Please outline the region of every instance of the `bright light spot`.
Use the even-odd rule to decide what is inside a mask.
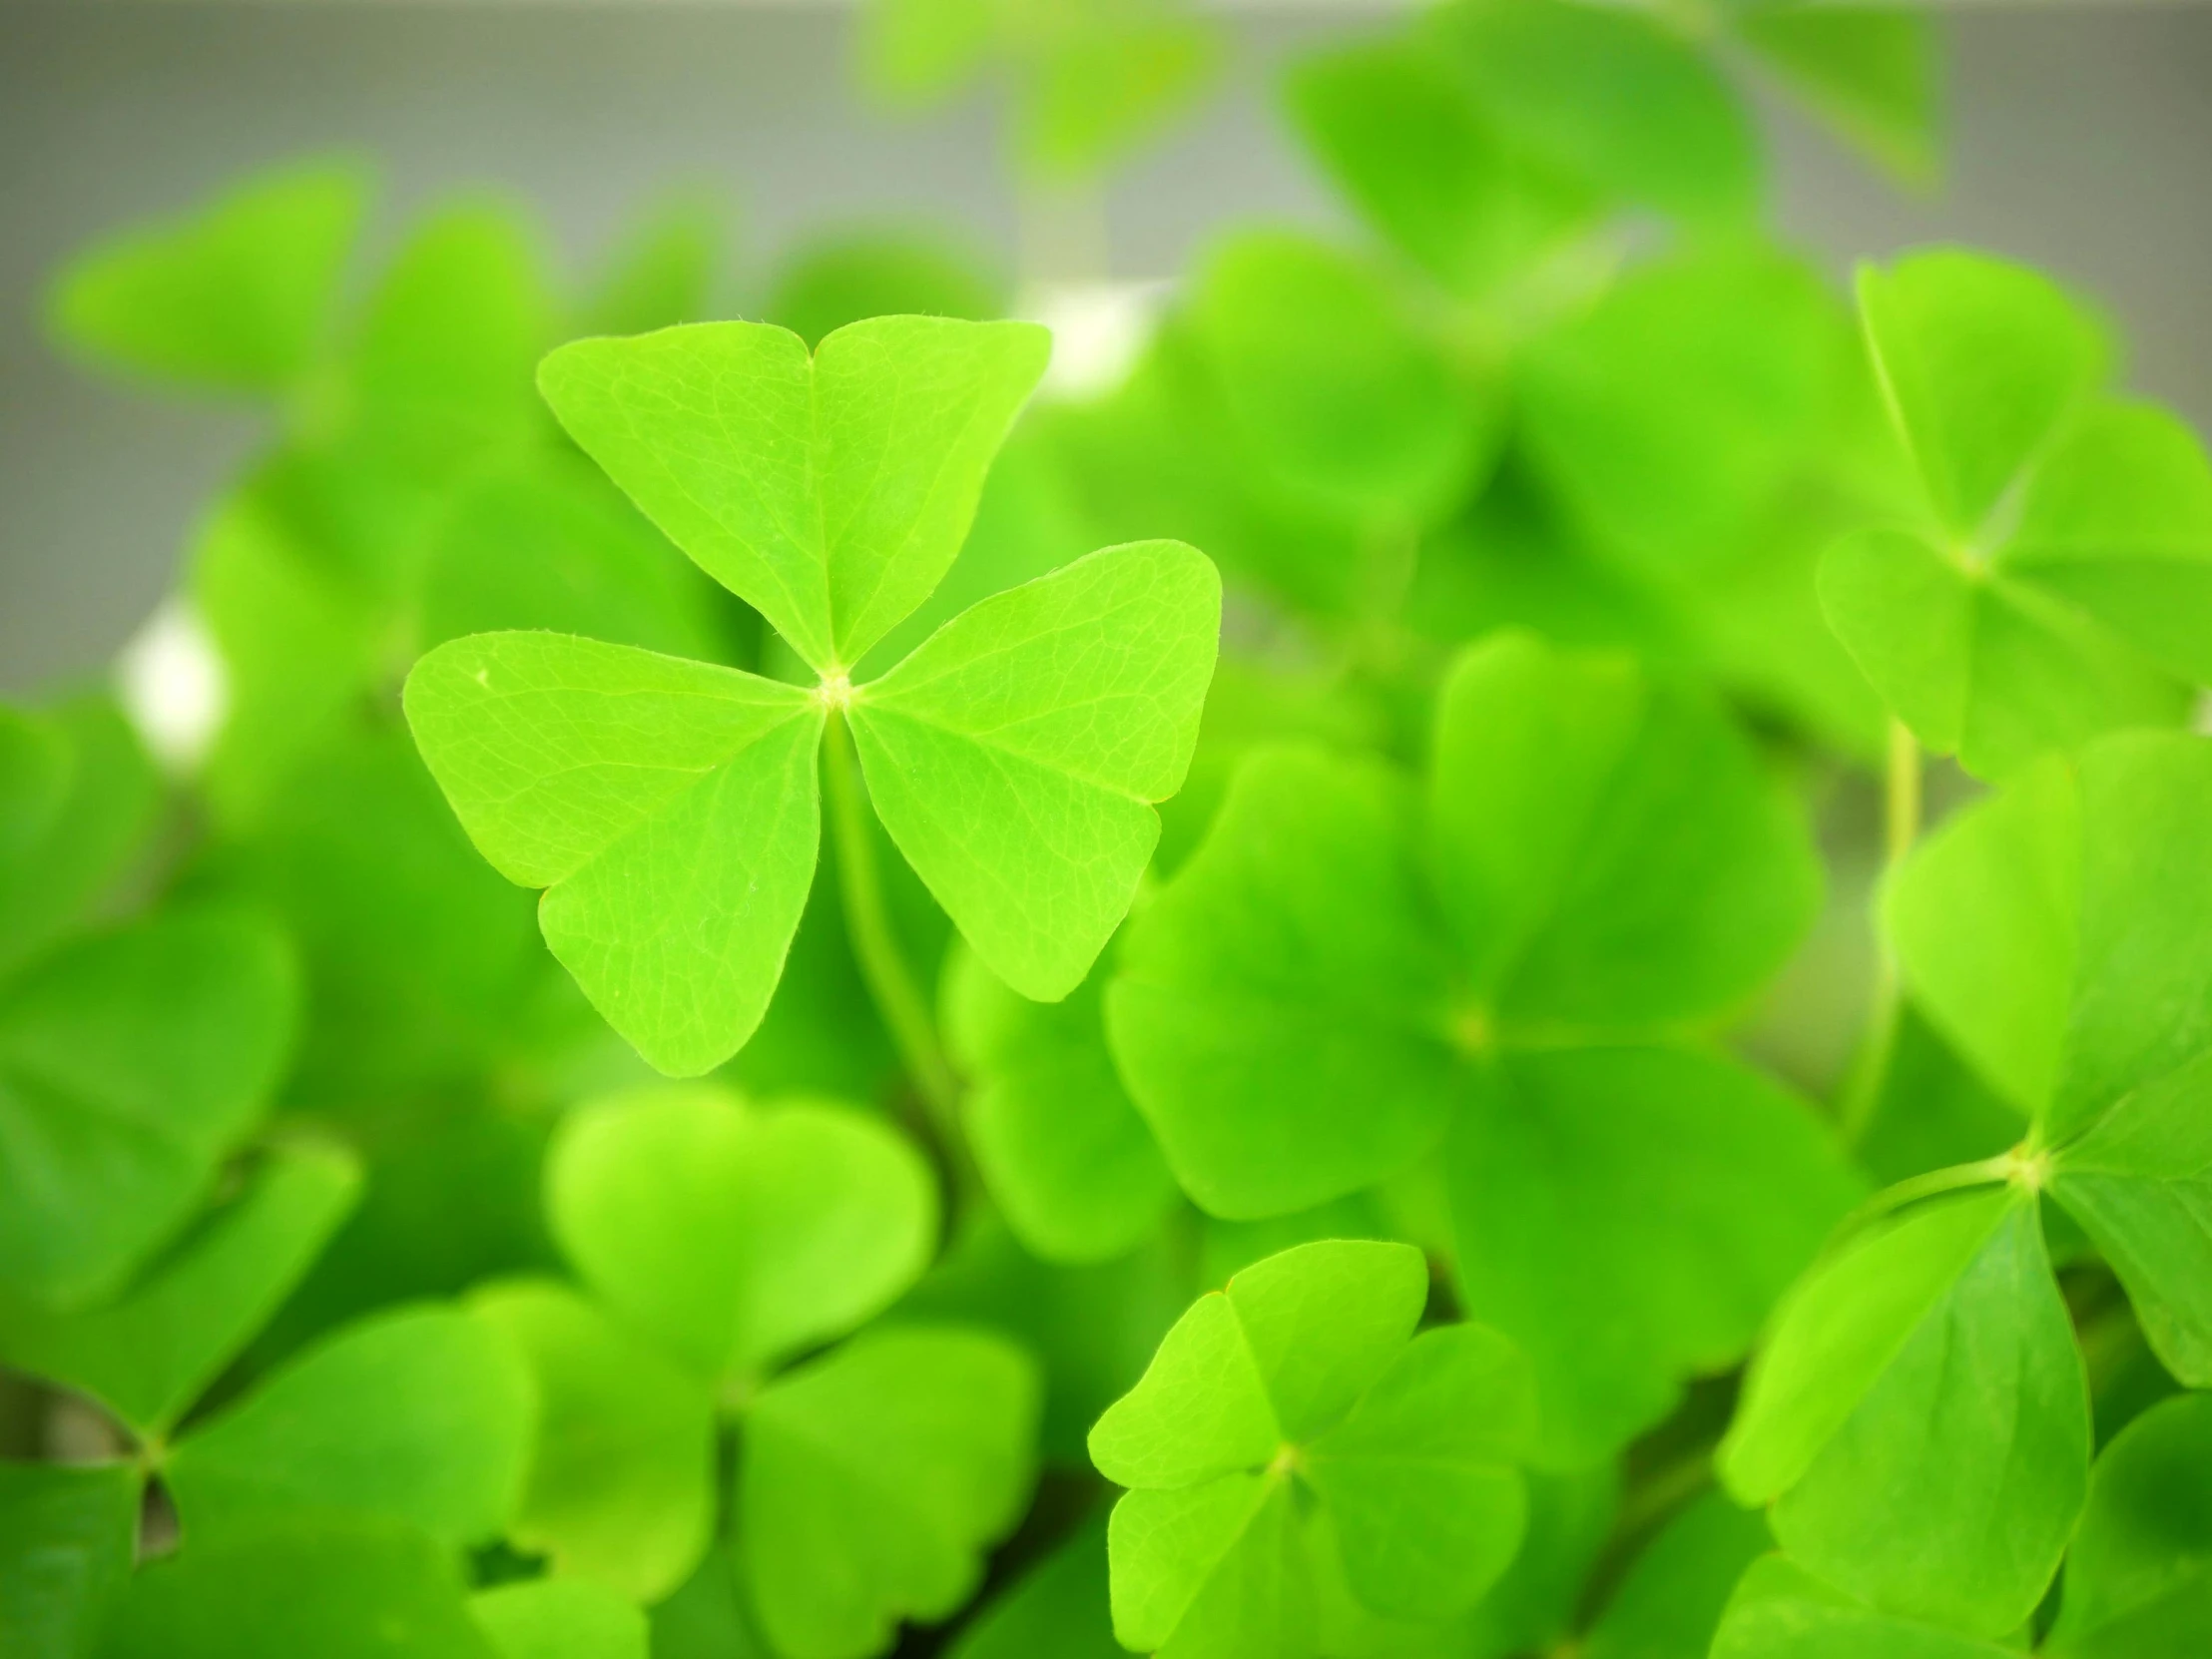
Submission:
[[[854,689],[847,674],[839,672],[824,678],[817,689],[816,696],[829,710],[841,711],[849,707],[854,700]]]
[[[196,611],[180,598],[167,599],[119,654],[115,670],[122,705],[154,759],[174,773],[190,773],[203,761],[228,711],[228,686],[217,646]]]
[[[1025,296],[1022,313],[1047,326],[1053,334],[1052,356],[1040,389],[1042,396],[1071,400],[1103,396],[1123,385],[1152,336],[1170,284],[1163,280],[1059,284],[1042,287]]]

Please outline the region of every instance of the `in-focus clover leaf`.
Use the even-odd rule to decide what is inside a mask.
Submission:
[[[545,1578],[511,1583],[477,1593],[469,1599],[469,1611],[500,1659],[649,1659],[649,1631],[646,1615],[633,1603],[597,1583],[571,1578]]]
[[[2160,1403],[2129,1424],[2104,1449],[2092,1470],[2086,1507],[2069,1551],[2059,1612],[2042,1651],[2066,1659],[2179,1659],[2212,1643],[2212,1396],[2191,1392]]]
[[[1026,1247],[1045,1260],[1074,1263],[1105,1261],[1125,1254],[1154,1232],[1177,1190],[1149,1129],[1124,1090],[1107,1047],[1102,1018],[1102,974],[1056,1005],[1032,1002],[1007,988],[972,952],[961,952],[948,967],[944,1001],[948,1045],[974,1082],[965,1102],[965,1126],[978,1167],[1011,1228]]]
[[[1372,1184],[1412,1163],[1458,1120],[1445,1157],[1465,1307],[1524,1347],[1543,1389],[1547,1455],[1587,1463],[1664,1413],[1682,1377],[1730,1362],[1857,1192],[1838,1151],[1802,1103],[1736,1064],[1682,1043],[1684,1028],[1724,1011],[1781,963],[1812,915],[1819,877],[1802,823],[1719,715],[1614,659],[1563,655],[1522,636],[1501,636],[1462,655],[1444,687],[1425,812],[1381,768],[1297,751],[1263,752],[1245,765],[1206,844],[1131,925],[1107,1006],[1116,1057],[1180,1181],[1205,1209],[1229,1217],[1281,1215]],[[1684,1181],[1648,1182],[1651,1159],[1678,1166]]]
[[[1752,1564],[1729,1602],[1710,1648],[1711,1659],[2007,1659],[2020,1649],[1879,1610],[1827,1584],[1783,1555],[1770,1555]]]
[[[135,1576],[100,1650],[101,1659],[502,1659],[471,1613],[453,1551],[411,1526],[372,1516],[313,1515],[192,1544]]]
[[[1427,1296],[1427,1264],[1403,1244],[1329,1241],[1294,1248],[1246,1270],[1193,1306],[1166,1337],[1143,1379],[1094,1425],[1089,1446],[1101,1473],[1131,1489],[1118,1501],[1109,1527],[1114,1631],[1125,1647],[1186,1655],[1313,1651],[1313,1579],[1319,1570],[1338,1576],[1361,1605],[1379,1617],[1433,1623],[1467,1611],[1505,1568],[1522,1538],[1526,1498],[1517,1464],[1534,1424],[1534,1389],[1513,1347],[1485,1328],[1459,1324],[1412,1336]],[[1319,1569],[1308,1552],[1330,1552]]]
[[[1366,532],[1406,534],[1442,519],[1465,499],[1495,448],[1501,423],[1492,388],[1464,374],[1384,269],[1309,237],[1287,233],[1246,233],[1222,246],[1201,271],[1191,305],[1192,336],[1208,360],[1249,457],[1278,492],[1310,501]]]
[[[171,913],[110,933],[91,935],[46,955],[0,990],[0,1280],[17,1294],[61,1308],[76,1307],[114,1291],[198,1209],[226,1156],[254,1128],[276,1082],[290,1043],[296,1004],[295,974],[282,941],[269,926],[246,914],[209,909]]]
[[[1041,1390],[1033,1362],[1015,1345],[983,1331],[916,1325],[876,1329],[775,1381],[748,1407],[736,1497],[737,1551],[763,1630],[784,1659],[859,1659],[886,1646],[898,1621],[939,1622],[969,1599],[981,1577],[984,1551],[1010,1531],[1029,1498]]]
[[[828,716],[848,727],[874,808],[893,839],[986,962],[1023,993],[1054,1000],[1078,984],[1126,909],[1159,830],[1152,805],[1180,785],[1213,659],[1220,595],[1212,568],[1191,549],[1163,542],[1107,549],[958,615],[883,677],[854,688],[848,671],[938,585],[966,533],[991,456],[1043,366],[1046,335],[1032,326],[891,316],[839,328],[812,356],[797,335],[760,324],[715,324],[565,346],[540,371],[547,396],[577,439],[700,566],[760,609],[823,679],[818,691],[563,635],[474,635],[432,651],[409,677],[405,708],[425,757],[478,846],[511,880],[550,888],[541,916],[548,942],[607,1018],[664,1071],[694,1075],[729,1057],[760,1023],[803,909],[820,837],[815,758]]]
[[[2127,734],[2100,741],[2069,761],[2048,760],[1940,828],[1898,874],[1888,904],[1888,922],[1917,1000],[1964,1056],[2035,1125],[2029,1148],[2051,1195],[2084,1228],[2126,1287],[2152,1349],[2189,1385],[2212,1383],[2212,1231],[2204,1220],[2212,1187],[2212,1137],[2203,1108],[2212,1043],[2212,900],[2191,874],[2212,831],[2212,742],[2176,734]]]
[[[1743,1403],[1719,1455],[1720,1474],[1741,1502],[1773,1502],[1773,1531],[1794,1560],[1885,1612],[1994,1639],[2021,1624],[2046,1591],[2084,1502],[2090,1449],[2089,1394],[2070,1320],[2053,1279],[2033,1194],[2015,1189],[1938,1200],[1864,1230],[1819,1265],[1785,1302],[1749,1374]]]
[[[935,1187],[924,1161],[894,1129],[855,1110],[809,1104],[756,1109],[711,1086],[648,1089],[580,1110],[565,1123],[548,1157],[547,1207],[554,1235],[582,1278],[610,1307],[707,1381],[719,1383],[755,1378],[763,1367],[853,1329],[883,1309],[918,1277],[935,1243]]]
[[[127,1586],[135,1559],[142,1495],[139,1471],[126,1464],[72,1466],[41,1463],[0,1462],[0,1650],[23,1659],[84,1659],[93,1652],[112,1605]]]
[[[242,1401],[188,1430],[168,1453],[162,1471],[188,1537],[198,1544],[283,1525],[286,1516],[333,1511],[400,1520],[451,1546],[484,1543],[504,1534],[520,1498],[536,1406],[529,1372],[512,1344],[490,1325],[453,1308],[421,1307],[380,1314],[339,1331],[269,1378]]]
[[[0,1358],[14,1368],[95,1397],[142,1437],[162,1437],[225,1366],[258,1333],[303,1276],[353,1205],[361,1180],[355,1159],[334,1148],[299,1143],[273,1149],[241,1194],[203,1217],[137,1282],[112,1303],[70,1313],[0,1298]]]
[[[70,344],[99,360],[137,374],[229,391],[275,392],[298,383],[323,345],[340,273],[366,207],[367,181],[351,167],[316,165],[260,178],[182,222],[132,230],[79,256],[58,277],[49,304],[54,327]]]
[[[116,704],[104,697],[82,697],[48,708],[22,710],[0,704],[0,973],[6,973],[63,935],[103,898],[143,848],[160,804],[160,789],[150,760]]]
[[[1719,71],[1656,15],[1576,0],[1455,0],[1426,19],[1447,61],[1500,132],[1551,167],[1615,199],[1660,210],[1698,227],[1744,224],[1757,206],[1762,167],[1748,113]]]
[[[524,1357],[534,1380],[538,1410],[529,1469],[510,1535],[518,1547],[547,1555],[552,1571],[600,1583],[643,1605],[657,1602],[684,1583],[709,1545],[713,1521],[714,1398],[709,1387],[587,1301],[555,1283],[517,1282],[480,1289],[470,1299],[470,1310],[502,1331]]]
[[[1990,778],[2119,726],[2172,724],[2186,708],[2185,682],[2212,680],[2212,657],[2202,644],[2212,611],[2212,469],[2195,434],[2160,409],[2100,397],[2108,356],[2101,323],[2041,276],[1976,256],[1938,250],[1861,276],[1861,306],[1895,426],[1918,471],[1927,501],[1926,522],[1873,526],[1841,541],[1822,564],[1821,593],[1832,624],[1871,681],[1925,746]]]

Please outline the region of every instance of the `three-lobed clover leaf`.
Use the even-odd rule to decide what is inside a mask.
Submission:
[[[2212,1114],[2204,1109],[2212,1070],[2212,898],[2193,874],[2212,830],[2212,741],[2179,734],[2124,734],[2101,741],[2068,760],[2048,760],[1943,826],[1898,874],[1888,901],[1888,922],[1915,997],[1931,1019],[1997,1092],[2030,1120],[2029,1173],[2088,1235],[2127,1291],[2153,1352],[2188,1386],[2212,1386]]]
[[[1821,597],[1834,629],[1886,701],[1926,747],[1992,779],[2112,728],[2172,723],[2186,710],[2186,685],[2212,679],[2205,639],[2212,617],[2212,469],[2195,434],[2160,408],[2118,400],[2105,390],[2109,349],[2100,320],[2040,275],[1977,256],[1938,250],[1861,274],[1861,312],[1897,434],[1919,479],[1924,502],[1918,517],[1860,531],[1832,548],[1821,568]]]
[[[1174,793],[1187,766],[1218,633],[1219,581],[1202,555],[1172,542],[1111,548],[970,607],[878,679],[854,686],[851,669],[939,583],[965,536],[991,455],[1043,366],[1046,336],[1036,327],[904,316],[837,329],[811,355],[796,334],[759,324],[713,324],[569,345],[546,359],[540,381],[566,427],[655,522],[708,572],[757,607],[821,679],[814,689],[565,635],[493,633],[431,651],[408,678],[405,709],[425,757],[478,848],[511,880],[548,889],[540,914],[547,942],[614,1026],[665,1072],[701,1073],[740,1048],[761,1021],[812,883],[820,830],[816,759],[829,721],[843,724],[882,826],[980,955],[1022,993],[1052,1001],[1078,984],[1126,909],[1159,831],[1152,804]]]
[[[1435,1624],[1467,1611],[1513,1559],[1526,1521],[1526,1497],[1518,1465],[1534,1426],[1534,1392],[1525,1367],[1509,1343],[1484,1327],[1457,1324],[1414,1335],[1427,1297],[1427,1265],[1417,1250],[1397,1244],[1324,1240],[1270,1257],[1198,1301],[1168,1333],[1140,1382],[1092,1427],[1090,1453],[1103,1474],[1127,1488],[1109,1522],[1113,1631],[1126,1648],[1188,1656],[1315,1652],[1316,1578],[1326,1574],[1373,1616]]]
[[[513,1334],[537,1377],[543,1414],[517,1535],[549,1554],[558,1570],[645,1595],[667,1594],[696,1568],[711,1533],[717,1407],[740,1423],[734,1560],[762,1632],[785,1659],[857,1659],[882,1648],[900,1619],[940,1620],[972,1593],[986,1547],[1014,1524],[1030,1483],[1040,1387],[1029,1356],[997,1335],[949,1324],[904,1324],[860,1330],[920,1276],[936,1240],[936,1199],[928,1167],[896,1131],[861,1111],[806,1102],[756,1109],[709,1085],[648,1088],[579,1110],[559,1132],[548,1159],[547,1205],[554,1235],[599,1305],[549,1285],[496,1286],[479,1294],[478,1314]],[[610,1446],[623,1447],[618,1474],[609,1475]],[[839,1344],[785,1370],[800,1354]]]
[[[1131,924],[1108,999],[1109,1028],[1122,1072],[1184,1187],[1207,1211],[1233,1219],[1283,1215],[1378,1182],[1442,1144],[1463,1305],[1527,1352],[1544,1395],[1546,1448],[1561,1461],[1585,1463],[1664,1414],[1683,1377],[1729,1363],[1857,1191],[1838,1151],[1802,1104],[1753,1072],[1686,1039],[1773,971],[1812,915],[1819,877],[1802,824],[1719,714],[1610,658],[1564,655],[1523,636],[1501,636],[1465,652],[1445,681],[1424,801],[1380,767],[1292,749],[1264,752],[1245,764],[1205,845]]]

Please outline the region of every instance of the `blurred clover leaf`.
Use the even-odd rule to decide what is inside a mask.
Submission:
[[[1108,1536],[1114,1633],[1126,1648],[1191,1656],[1315,1652],[1316,1580],[1340,1582],[1359,1607],[1390,1619],[1434,1624],[1470,1609],[1516,1554],[1525,1522],[1526,1496],[1518,1468],[1533,1427],[1535,1399],[1527,1370],[1510,1344],[1479,1325],[1444,1326],[1414,1336],[1427,1296],[1427,1266],[1417,1250],[1401,1244],[1328,1241],[1297,1247],[1247,1269],[1194,1305],[1166,1336],[1145,1375],[1091,1429],[1090,1452],[1101,1473],[1129,1489],[1115,1505]]]
[[[1615,658],[1561,654],[1524,635],[1502,635],[1464,652],[1445,681],[1423,800],[1382,767],[1298,749],[1264,750],[1245,763],[1206,842],[1131,925],[1106,1002],[1120,1070],[1186,1191],[1222,1217],[1279,1216],[1371,1185],[1441,1149],[1463,1306],[1527,1352],[1545,1400],[1544,1450],[1564,1462],[1589,1461],[1665,1413],[1683,1377],[1727,1364],[1749,1346],[1764,1313],[1852,1202],[1857,1185],[1825,1131],[1790,1093],[1696,1040],[1696,1032],[1755,991],[1795,945],[1814,911],[1820,879],[1803,824],[1720,714]]]
[[[1174,793],[1187,765],[1218,633],[1219,579],[1195,550],[1165,541],[1108,549],[970,607],[880,678],[853,686],[849,669],[938,585],[965,536],[991,455],[1043,366],[1046,336],[1034,327],[903,316],[838,329],[812,356],[797,335],[764,324],[716,324],[564,346],[540,371],[548,398],[576,438],[700,566],[756,607],[821,678],[814,689],[592,640],[533,633],[474,635],[431,651],[408,677],[405,710],[425,758],[478,848],[513,881],[549,888],[540,911],[546,940],[608,1020],[664,1072],[695,1075],[727,1059],[760,1024],[812,885],[819,835],[817,762],[827,727],[834,808],[857,814],[849,744],[883,827],[984,960],[1021,993],[1052,1001],[1078,984],[1126,909],[1159,832],[1153,803]]]
[[[1884,1659],[1909,1653],[1915,1659],[2005,1659],[2022,1651],[2008,1642],[1987,1641],[1919,1620],[1882,1611],[1839,1590],[1781,1555],[1769,1555],[1753,1563],[1735,1589],[1711,1646],[1711,1659]]]
[[[1919,477],[1924,505],[1916,519],[1868,527],[1836,545],[1821,565],[1821,596],[1832,625],[1879,692],[1925,747],[1991,779],[2113,728],[2176,723],[2187,708],[2189,688],[2212,680],[2212,468],[2196,435],[2164,411],[2107,394],[2109,347],[2103,322],[2042,275],[1976,255],[1936,250],[1861,274],[1861,310],[1896,432]]]
[[[2043,1650],[2062,1659],[2118,1659],[2122,1654],[2178,1655],[2199,1649],[2212,1635],[2212,1516],[2204,1497],[2212,1477],[2212,1396],[2187,1392],[2153,1406],[2108,1441],[2092,1470],[2087,1501],[2069,1551],[2060,1610]]]
[[[650,1599],[683,1584],[711,1545],[718,1409],[739,1421],[743,1446],[733,1497],[737,1570],[765,1635],[787,1659],[857,1659],[884,1646],[899,1619],[941,1620],[973,1594],[984,1548],[1014,1524],[1029,1492],[1040,1389],[1031,1360],[1002,1337],[946,1323],[863,1327],[920,1277],[936,1242],[936,1197],[929,1169],[899,1134],[869,1114],[813,1102],[756,1109],[709,1085],[644,1089],[581,1109],[564,1127],[548,1157],[547,1206],[555,1235],[591,1295],[540,1284],[493,1287],[478,1293],[477,1313],[513,1336],[536,1376],[542,1414],[517,1532],[560,1571]],[[621,1479],[606,1478],[611,1446],[621,1446]]]
[[[894,105],[925,105],[939,101],[984,75],[1003,77],[1010,85],[1014,153],[1025,171],[1047,182],[1081,181],[1114,165],[1192,102],[1213,78],[1220,55],[1216,29],[1183,0],[871,0],[862,18],[861,73],[868,88]]]

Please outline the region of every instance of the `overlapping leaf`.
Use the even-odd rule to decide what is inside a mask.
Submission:
[[[1481,1326],[1448,1326],[1412,1337],[1426,1299],[1426,1264],[1406,1245],[1330,1241],[1297,1247],[1246,1270],[1196,1304],[1168,1334],[1146,1375],[1092,1429],[1090,1450],[1102,1473],[1131,1489],[1117,1504],[1109,1530],[1114,1631],[1125,1647],[1189,1655],[1314,1651],[1316,1571],[1336,1576],[1360,1606],[1382,1618],[1436,1623],[1468,1610],[1511,1561],[1525,1524],[1525,1493],[1517,1466],[1533,1424],[1534,1402],[1526,1372],[1512,1346]]]
[[[1523,1344],[1544,1387],[1548,1450],[1584,1462],[1662,1414],[1681,1377],[1741,1354],[1764,1312],[1854,1196],[1839,1155],[1799,1102],[1728,1061],[1685,1047],[1671,1034],[1743,996],[1777,965],[1809,918],[1818,878],[1802,828],[1719,717],[1613,659],[1567,657],[1520,637],[1501,637],[1463,655],[1445,686],[1424,811],[1381,768],[1294,751],[1248,761],[1205,846],[1132,924],[1107,1009],[1120,1067],[1184,1187],[1209,1211],[1238,1218],[1282,1214],[1364,1187],[1409,1164],[1459,1122],[1446,1154],[1467,1308]],[[1711,1192],[1641,1179],[1652,1156],[1726,1182]],[[1654,1310],[1649,1323],[1619,1320],[1622,1304]]]
[[[2106,1445],[2092,1472],[2087,1503],[2068,1557],[2060,1609],[2044,1651],[2071,1659],[2180,1659],[2212,1642],[2212,1507],[2205,1498],[2212,1469],[2212,1398],[2192,1392],[2154,1406]]]
[[[1822,566],[1822,597],[1833,625],[1871,681],[1924,745],[1991,778],[2116,727],[2173,723],[2186,705],[2184,682],[2203,683],[2212,670],[2202,644],[2212,609],[2212,469],[2195,434],[2163,411],[2104,395],[2108,347],[2100,321],[2041,276],[1976,256],[1938,250],[1861,276],[1862,313],[1895,426],[1918,471],[1927,504],[1922,521],[1873,527],[1837,545]]]
[[[28,1659],[83,1659],[93,1652],[114,1602],[124,1589],[134,1564],[142,1492],[139,1471],[123,1464],[83,1466],[0,1462],[0,1642],[8,1653]]]

